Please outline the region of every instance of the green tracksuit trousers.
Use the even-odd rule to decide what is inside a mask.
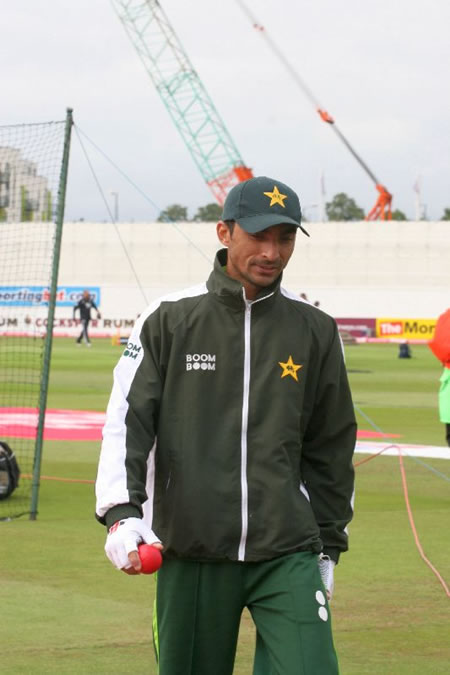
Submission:
[[[247,607],[255,623],[257,634],[253,675],[338,675],[338,665],[332,639],[330,612],[318,569],[317,556],[308,552],[301,552],[258,563],[219,562],[211,563],[180,560],[166,560],[158,573],[154,618],[153,622],[155,647],[159,666],[159,675],[232,675],[236,648],[242,610]]]

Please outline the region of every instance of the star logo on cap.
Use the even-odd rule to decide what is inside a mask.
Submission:
[[[269,206],[271,207],[276,204],[280,204],[285,209],[285,205],[283,200],[287,199],[287,195],[280,193],[278,187],[275,185],[272,192],[264,192],[263,194],[271,199]]]
[[[282,369],[281,379],[287,376],[291,376],[294,380],[298,381],[297,371],[302,368],[302,365],[298,365],[294,364],[293,360],[291,355],[290,355],[287,362],[279,362],[279,364]]]

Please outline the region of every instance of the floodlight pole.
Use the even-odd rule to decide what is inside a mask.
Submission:
[[[114,222],[118,224],[119,218],[119,195],[117,191],[111,191],[110,195],[114,197]]]
[[[44,428],[48,389],[53,335],[53,327],[61,246],[69,157],[71,132],[73,121],[71,108],[67,108],[66,113],[65,130],[63,154],[58,190],[56,218],[55,223],[56,227],[53,251],[53,259],[48,306],[47,325],[44,348],[44,358],[40,386],[39,410],[34,459],[32,485],[30,520],[36,520],[39,490]]]

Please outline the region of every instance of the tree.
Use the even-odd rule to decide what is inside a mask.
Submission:
[[[217,222],[221,220],[222,212],[222,207],[214,202],[198,208],[197,212],[194,217],[194,220],[201,222]]]
[[[394,211],[393,211],[391,216],[392,220],[401,221],[406,221],[407,219],[406,215],[401,211],[397,209]]]
[[[444,213],[441,219],[441,221],[450,221],[450,208],[445,208],[444,211]]]
[[[182,206],[178,204],[171,204],[166,209],[161,212],[158,218],[158,222],[165,222],[184,221],[188,221],[187,211],[187,207]]]
[[[354,200],[344,193],[338,193],[333,197],[332,201],[326,203],[326,213],[329,221],[352,221],[363,220],[365,216],[363,209],[358,206],[357,205]]]

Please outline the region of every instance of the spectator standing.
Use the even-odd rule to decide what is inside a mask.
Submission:
[[[440,385],[438,401],[439,403],[439,414],[440,420],[445,426],[445,436],[447,444],[450,448],[450,308],[445,312],[439,316],[436,325],[433,339],[428,343],[430,348],[434,354],[440,361],[444,368],[440,378]]]
[[[91,320],[91,310],[94,309],[97,313],[97,319],[101,319],[101,315],[95,303],[90,294],[89,290],[85,289],[80,300],[73,308],[73,316],[75,319],[77,310],[79,311],[82,328],[81,332],[76,341],[79,346],[83,338],[87,347],[91,347],[88,331],[88,327]]]

